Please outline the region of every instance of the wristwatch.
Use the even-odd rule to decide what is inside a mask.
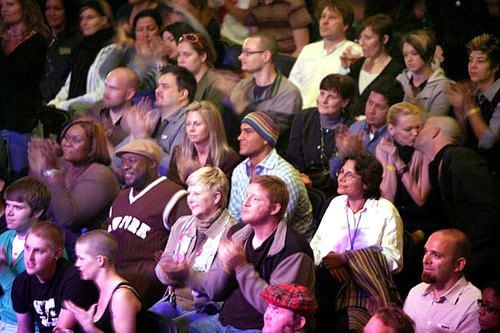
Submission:
[[[397,175],[400,179],[406,172],[408,172],[409,169],[407,165],[406,165],[403,167],[398,169],[397,171]]]

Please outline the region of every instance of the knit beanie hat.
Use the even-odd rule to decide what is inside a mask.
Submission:
[[[266,112],[262,111],[257,111],[248,114],[243,118],[242,123],[245,123],[252,127],[257,133],[273,147],[275,146],[279,136],[279,126],[277,122]]]

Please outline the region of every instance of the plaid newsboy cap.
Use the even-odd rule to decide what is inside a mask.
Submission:
[[[269,303],[279,307],[286,308],[296,312],[312,314],[316,311],[318,305],[315,298],[306,287],[298,284],[282,283],[284,284],[270,285],[261,292],[261,297]]]

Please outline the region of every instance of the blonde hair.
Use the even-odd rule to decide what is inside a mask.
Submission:
[[[101,255],[107,258],[110,264],[114,264],[118,250],[118,244],[114,236],[104,230],[100,229],[97,229],[83,234],[77,239],[76,244],[87,245],[88,254],[89,254],[95,257]]]
[[[188,187],[192,186],[199,185],[205,190],[211,192],[212,194],[217,192],[221,194],[221,198],[218,205],[219,209],[227,206],[227,200],[229,188],[229,183],[227,178],[224,172],[219,168],[210,166],[206,166],[199,169],[190,174],[186,181]]]
[[[219,167],[222,161],[223,156],[229,152],[230,150],[226,137],[220,112],[214,104],[208,101],[192,102],[186,109],[186,117],[189,112],[199,112],[203,118],[207,125],[209,134],[208,140],[209,160],[210,158],[214,167]],[[185,135],[179,150],[177,152],[176,158],[179,177],[184,182],[191,173],[201,167],[196,159],[197,153],[195,146],[189,139],[187,135]]]
[[[388,124],[397,125],[401,116],[414,115],[419,117],[422,123],[422,116],[424,112],[422,108],[414,104],[407,102],[401,102],[395,104],[389,108],[386,120]],[[422,180],[421,178],[424,161],[424,154],[417,150],[415,150],[410,161],[409,166],[409,173],[412,178],[419,184],[420,184]]]
[[[396,125],[398,124],[399,117],[409,115],[415,115],[421,117],[424,112],[422,108],[414,104],[407,102],[401,102],[393,105],[389,108],[386,119],[387,124]]]

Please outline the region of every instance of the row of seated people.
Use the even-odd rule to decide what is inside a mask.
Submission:
[[[0,235],[2,247],[2,328],[10,332],[32,332],[35,322],[41,332],[59,332],[66,328],[86,332],[132,332],[145,330],[151,312],[171,318],[180,331],[219,332],[223,329],[253,332],[310,332],[362,332],[380,332],[387,320],[382,318],[382,327],[370,320],[370,314],[392,304],[402,304],[391,274],[402,268],[402,223],[397,211],[389,201],[379,197],[383,166],[367,153],[355,153],[346,158],[339,176],[339,196],[332,201],[318,229],[310,243],[287,223],[285,217],[289,195],[285,182],[276,176],[257,176],[252,179],[246,192],[240,224],[226,210],[229,182],[219,168],[203,167],[189,176],[187,198],[171,196],[177,208],[187,203],[190,211],[171,226],[164,250],[158,250],[159,234],[167,229],[160,217],[153,220],[153,213],[164,215],[165,209],[152,209],[156,200],[170,181],[156,177],[154,169],[160,158],[160,148],[151,140],[135,140],[117,152],[125,164],[152,164],[149,169],[128,179],[131,188],[118,196],[113,205],[106,225],[109,231],[99,229],[85,233],[75,242],[76,259],[74,267],[65,258],[63,229],[52,222],[40,222],[51,203],[51,191],[40,180],[26,176],[6,188],[9,231]],[[498,328],[499,308],[498,282],[486,287],[481,301],[481,292],[463,276],[469,261],[471,246],[466,235],[457,229],[443,229],[431,234],[424,247],[422,282],[411,290],[404,303],[404,310],[414,322],[416,333],[444,329],[461,332],[495,332]],[[140,206],[128,203],[134,198]],[[315,306],[313,289],[319,301]]]
[[[116,35],[111,25],[112,13],[105,1],[83,2],[80,7],[56,0],[46,3],[44,12],[52,33],[48,59],[43,67],[45,53],[42,36],[47,32],[41,15],[35,16],[37,8],[21,2],[17,20],[4,20],[3,26],[11,32],[4,37],[11,44],[4,47],[5,61],[5,96],[11,98],[2,103],[7,121],[4,126],[12,172],[17,176],[27,173],[26,147],[30,132],[37,123],[36,113],[38,100],[37,87],[45,66],[45,77],[42,83],[44,102],[61,109],[80,110],[103,98],[106,74],[117,66],[126,66],[138,73],[140,81],[136,93],[136,102],[142,95],[154,98],[159,74],[157,66],[174,62],[188,69],[195,77],[197,84],[195,100],[210,100],[221,110],[230,145],[237,149],[238,119],[250,109],[268,110],[276,113],[281,123],[282,139],[288,133],[294,116],[299,110],[314,107],[318,96],[318,86],[324,76],[331,73],[348,73],[357,81],[356,89],[361,96],[361,106],[365,103],[374,83],[386,77],[397,77],[405,86],[405,99],[418,103],[430,114],[446,113],[448,105],[443,92],[450,84],[437,65],[431,65],[437,40],[425,31],[412,33],[402,38],[408,69],[402,73],[403,65],[389,53],[394,27],[388,15],[371,16],[358,24],[360,45],[346,40],[346,32],[353,25],[355,14],[350,4],[340,1],[333,1],[318,9],[322,13],[318,20],[321,40],[303,47],[296,44],[293,52],[299,55],[290,74],[290,82],[276,71],[274,63],[278,61],[284,45],[290,42],[290,32],[284,40],[280,34],[272,34],[279,42],[270,41],[262,36],[256,45],[254,38],[242,39],[246,51],[240,55],[241,68],[252,75],[253,79],[242,80],[234,90],[238,77],[217,75],[212,69],[218,58],[210,39],[202,33],[184,35],[198,30],[186,28],[187,22],[172,7],[170,16],[163,5],[140,1],[115,14],[118,24]],[[73,43],[78,9],[80,16],[80,29],[84,40]],[[493,139],[480,141],[481,147],[486,149],[495,144],[496,127],[492,124]],[[491,104],[494,87],[481,87],[481,92]],[[278,151],[285,156],[286,140],[278,144]],[[490,117],[487,110],[481,113],[488,126]],[[462,113],[460,102],[455,99],[454,107]],[[359,107],[353,109],[355,116],[361,113]],[[114,113],[112,121],[117,122],[120,116]],[[462,125],[467,126],[466,119],[462,116]],[[476,136],[485,131],[476,130]],[[17,34],[16,39],[8,39]],[[461,94],[464,87],[459,86]]]

